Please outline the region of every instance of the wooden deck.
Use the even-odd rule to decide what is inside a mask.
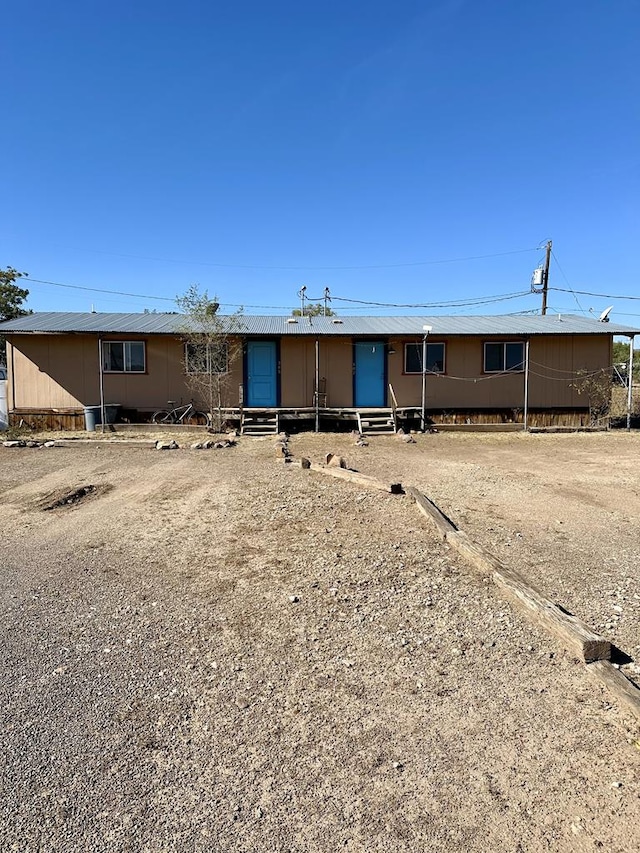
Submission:
[[[342,407],[322,407],[317,410],[312,406],[303,407],[243,408],[239,407],[227,408],[222,411],[229,424],[240,426],[242,418],[276,418],[281,428],[286,429],[286,424],[298,424],[303,429],[316,429],[316,412],[319,430],[350,427],[354,429],[358,427],[359,414],[364,421],[365,416],[387,418],[394,411],[389,407],[374,408]],[[522,412],[511,410],[471,410],[443,411],[427,409],[427,422],[442,430],[487,429],[523,429]],[[25,427],[30,429],[76,431],[85,429],[84,409],[23,409],[10,410],[8,417],[10,427]],[[590,426],[589,412],[585,409],[565,409],[529,410],[528,428],[582,428]],[[396,422],[398,427],[420,429],[421,408],[417,406],[396,408]],[[136,425],[149,426],[151,411],[125,410],[120,413],[121,420],[114,428],[121,429]]]

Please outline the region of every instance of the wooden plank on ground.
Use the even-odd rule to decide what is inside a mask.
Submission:
[[[449,533],[457,532],[457,529],[451,520],[428,498],[415,487],[409,486],[406,490],[407,494],[413,497],[421,513],[434,522],[442,536],[444,540]]]
[[[457,529],[447,534],[446,541],[461,554],[477,569],[484,575],[502,571],[505,567],[494,555],[483,546],[473,540],[464,532]]]
[[[640,689],[619,670],[608,661],[598,660],[587,665],[587,671],[602,680],[618,702],[622,704],[640,720]]]
[[[603,660],[608,661],[611,657],[611,642],[593,631],[580,619],[561,608],[525,580],[519,573],[503,567],[500,571],[492,571],[492,579],[512,600],[524,607],[533,621],[538,622],[563,642],[564,646],[572,653],[587,663]]]
[[[478,543],[470,539],[463,531],[459,531],[436,505],[414,487],[408,487],[407,491],[415,500],[422,513],[434,521],[448,544],[468,560],[475,568],[487,575],[517,604],[521,606],[532,620],[539,623],[560,640],[569,651],[588,663],[600,660],[611,660],[611,641],[594,632],[583,622],[557,605],[534,587],[520,574],[504,566],[499,559]]]
[[[336,467],[326,467],[317,463],[312,462],[307,459],[303,459],[298,463],[303,468],[334,477],[365,487],[387,492],[393,494],[404,494],[404,491],[400,483],[384,483],[372,477],[348,469]]]

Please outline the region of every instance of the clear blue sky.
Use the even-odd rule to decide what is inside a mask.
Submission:
[[[196,282],[227,304],[294,307],[302,284],[316,297],[327,285],[334,296],[393,303],[429,303],[527,291],[545,239],[555,241],[550,285],[600,293],[638,296],[640,121],[640,6],[636,0],[543,0],[423,0],[419,2],[217,2],[213,0],[34,0],[2,4],[3,55],[1,164],[0,266],[13,265],[36,279],[143,295],[132,298],[32,283],[28,305],[35,310],[171,310],[176,306],[150,297],[174,297]],[[640,325],[640,302],[551,292],[550,307],[566,313],[615,305],[612,320]],[[538,308],[541,298],[533,295],[477,307],[418,311],[391,309],[384,313],[502,313]],[[335,300],[334,309],[349,314],[355,306]],[[496,257],[447,263],[430,263],[485,255]],[[248,313],[284,313],[247,307]]]

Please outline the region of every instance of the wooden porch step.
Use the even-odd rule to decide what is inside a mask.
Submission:
[[[277,413],[268,413],[253,412],[242,414],[240,428],[240,434],[245,435],[262,436],[277,435],[279,432],[279,417]]]
[[[361,434],[386,433],[392,434],[396,432],[396,426],[394,416],[392,410],[381,410],[369,411],[358,411],[357,414],[358,427]]]

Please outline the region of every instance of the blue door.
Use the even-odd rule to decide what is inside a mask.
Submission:
[[[385,370],[385,345],[383,341],[357,341],[355,345],[355,407],[384,407],[386,403]]]
[[[264,408],[277,406],[277,354],[275,341],[248,341],[247,346],[247,391],[246,406]]]

